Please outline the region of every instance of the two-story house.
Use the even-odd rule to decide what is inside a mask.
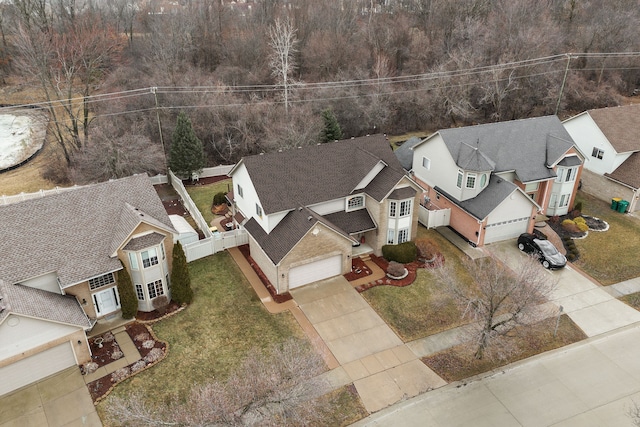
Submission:
[[[175,230],[147,175],[136,176],[66,190],[56,194],[32,199],[0,207],[0,221],[3,229],[0,243],[0,339],[0,395],[38,380],[70,366],[81,364],[90,360],[90,352],[85,332],[102,319],[108,319],[120,314],[120,297],[116,285],[124,264],[131,275],[140,311],[153,311],[153,299],[163,295],[170,297],[169,279]]]
[[[244,218],[241,222],[248,232],[251,256],[280,295],[296,287],[351,271],[352,257],[365,253],[381,254],[382,245],[400,243],[413,239],[417,231],[417,204],[420,187],[408,177],[398,162],[385,136],[374,135],[244,158],[228,173],[233,178],[233,207]]]
[[[640,134],[640,105],[623,106],[589,110],[564,121],[564,126],[579,148],[586,154],[585,171],[582,176],[584,191],[600,199],[607,201],[617,197],[627,200],[629,204],[628,210],[632,212],[640,209]]]
[[[524,232],[531,231],[538,213],[543,213],[549,216],[566,214],[573,205],[584,157],[578,149],[558,118],[554,116],[543,117],[441,130],[413,146],[412,172],[417,182],[426,189],[421,202],[425,210],[447,210],[448,224],[472,244],[477,246],[515,237]]]

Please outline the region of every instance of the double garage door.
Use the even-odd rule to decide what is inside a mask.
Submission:
[[[484,244],[486,244],[518,237],[521,234],[527,231],[530,218],[527,217],[487,225],[485,232]]]
[[[70,342],[66,342],[57,346],[26,358],[7,366],[0,368],[0,395],[8,393],[54,374],[65,369],[76,365],[75,357]]]
[[[289,272],[289,289],[293,289],[307,284],[342,274],[342,255],[336,255],[292,268]]]

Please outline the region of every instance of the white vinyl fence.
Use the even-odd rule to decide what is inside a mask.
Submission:
[[[13,195],[9,196],[2,195],[0,199],[0,204],[5,205],[16,203],[28,200],[33,199],[41,198],[50,195],[59,194],[63,192],[70,191],[84,187],[82,186],[76,186],[71,187],[57,187],[53,189],[47,190],[41,190],[37,192],[31,193],[21,193],[17,195]]]
[[[174,188],[181,198],[185,207],[198,226],[202,231],[205,237],[205,238],[212,237],[213,234],[209,228],[209,225],[204,218],[193,201],[188,194],[180,178],[175,176],[172,171],[169,171],[170,182],[173,188]]]
[[[248,244],[248,233],[243,228],[229,231],[212,233],[212,236],[183,246],[187,262],[190,262],[205,257],[230,248],[240,246],[244,244]]]

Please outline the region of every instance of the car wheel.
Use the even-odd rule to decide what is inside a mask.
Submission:
[[[543,260],[542,263],[543,267],[547,269],[551,268],[550,267],[550,263],[546,260]]]
[[[525,247],[523,243],[519,243],[518,246],[518,247],[520,251],[524,251]]]

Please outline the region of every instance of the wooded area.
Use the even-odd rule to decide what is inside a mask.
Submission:
[[[640,84],[640,39],[636,36],[640,13],[637,0],[383,0],[265,0],[234,4],[221,0],[181,0],[178,4],[152,0],[13,0],[0,4],[0,81],[39,86],[42,97],[24,102],[44,102],[52,121],[51,131],[60,146],[74,182],[146,170],[153,173],[163,170],[162,151],[169,152],[177,116],[182,110],[189,117],[207,155],[207,165],[235,162],[244,155],[321,142],[324,123],[322,111],[333,111],[345,138],[381,132],[393,134],[559,113],[561,118],[587,109],[620,104],[621,97],[634,95]]]

